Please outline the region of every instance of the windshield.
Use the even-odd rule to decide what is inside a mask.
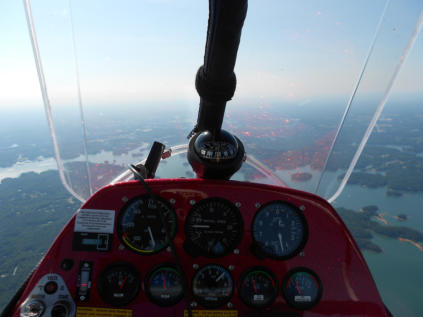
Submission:
[[[417,298],[419,269],[423,263],[423,217],[418,213],[423,197],[423,162],[422,117],[418,109],[422,102],[423,44],[420,34],[423,4],[418,1],[295,2],[297,1],[250,1],[236,64],[237,88],[234,98],[227,105],[223,127],[241,139],[246,149],[247,161],[232,179],[291,187],[318,194],[331,202],[343,218],[364,254],[386,304],[395,315],[419,316],[423,311]],[[70,212],[103,186],[131,177],[126,166],[145,160],[153,141],[163,142],[171,151],[170,157],[162,160],[156,174],[157,178],[196,177],[185,157],[187,137],[196,123],[199,98],[194,85],[195,74],[203,59],[208,13],[208,1],[129,1],[117,4],[110,1],[33,1],[25,3],[30,36],[23,37],[30,56],[32,43],[36,58],[27,71],[35,78],[33,82],[3,80],[6,87],[15,87],[5,94],[2,104],[1,184],[1,216],[11,221],[10,210],[21,213],[15,202],[19,195],[22,210],[34,216],[28,197],[50,197],[52,203],[36,226],[55,226],[48,237],[31,257],[27,268],[22,267],[22,258],[13,256],[0,267],[0,274],[7,288],[1,288],[2,306],[10,294],[6,289],[18,287],[17,274],[22,281],[24,276],[71,214],[55,211],[62,206]],[[40,80],[42,93],[29,100],[18,96],[33,89],[36,77]],[[13,239],[0,255],[5,258],[18,244],[28,247],[23,237]],[[25,28],[24,8],[17,6],[16,12]],[[28,56],[4,56],[3,60],[11,58],[28,61]],[[28,188],[30,183],[39,183],[40,189]],[[12,103],[20,104],[21,108],[6,108]],[[367,210],[373,210],[372,218],[367,218]],[[21,226],[31,225],[26,219]],[[60,182],[66,190],[58,189]],[[24,174],[33,171],[40,174]]]

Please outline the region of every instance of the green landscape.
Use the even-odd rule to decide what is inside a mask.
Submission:
[[[0,237],[1,242],[0,247],[0,309],[4,306],[13,295],[45,253],[52,242],[63,227],[80,205],[62,186],[57,171],[48,171],[40,174],[32,173],[26,173],[15,179],[4,179],[0,185],[0,222],[1,226]]]

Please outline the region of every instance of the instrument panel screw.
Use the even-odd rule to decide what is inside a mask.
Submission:
[[[193,264],[193,269],[198,270],[199,266],[198,264]]]
[[[255,204],[255,208],[260,208],[261,206],[262,205],[258,202],[256,203]]]
[[[172,198],[169,200],[171,204],[175,204],[176,202],[177,201],[173,198]]]
[[[125,248],[126,247],[122,244],[120,244],[118,248],[119,251],[123,251]]]
[[[302,211],[305,211],[306,209],[307,208],[303,205],[302,205],[298,208]]]
[[[302,257],[306,256],[304,255],[306,254],[302,251],[298,254]]]
[[[231,309],[232,307],[233,309],[233,304],[230,302],[228,302],[227,307]]]
[[[122,202],[126,203],[128,201],[128,197],[124,196],[122,198]]]
[[[238,209],[239,208],[241,207],[241,203],[240,202],[236,202],[235,205]]]
[[[235,266],[233,265],[229,265],[229,270],[233,271],[235,268]]]
[[[195,200],[191,200],[189,201],[190,205],[194,205],[196,203]]]
[[[85,299],[85,296],[82,295],[82,297],[81,295],[79,299],[82,301],[86,300]]]
[[[238,255],[240,253],[239,249],[235,248],[237,249],[234,249],[233,253],[234,251],[234,254]]]
[[[197,305],[197,303],[195,301],[191,303],[191,305],[192,307],[196,307]]]

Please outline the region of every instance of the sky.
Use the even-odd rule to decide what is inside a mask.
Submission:
[[[207,1],[135,0],[116,1],[106,0],[76,1],[72,0],[31,1],[36,30],[50,99],[53,107],[77,104],[76,68],[78,70],[84,104],[171,102],[184,101],[196,102],[198,98],[194,86],[195,72],[202,63],[207,26],[208,8]],[[349,96],[358,77],[373,38],[386,1],[310,1],[250,0],[235,71],[238,79],[236,98],[240,100],[289,100],[304,104],[310,99],[332,96]],[[22,1],[0,0],[0,109],[10,107],[39,107],[42,102]],[[423,0],[392,0],[390,4],[360,89],[360,93],[380,93],[384,90],[423,9]],[[395,86],[395,93],[423,94],[422,78],[423,70],[423,40],[420,34]]]

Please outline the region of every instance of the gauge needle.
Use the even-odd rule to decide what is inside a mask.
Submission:
[[[256,294],[257,293],[258,293],[256,286],[255,280],[253,278],[252,281],[253,288]]]
[[[295,280],[296,288],[299,294],[301,295],[301,291],[299,287],[298,282],[299,281]]]
[[[120,285],[120,289],[124,289],[123,288],[127,279],[129,275],[127,275],[123,280]]]
[[[152,232],[150,227],[148,227],[148,231],[150,236],[150,238],[152,242],[153,247],[154,247],[156,243],[155,242]]]
[[[164,285],[164,289],[166,290],[167,288],[166,279],[164,275],[162,275],[162,277]]]
[[[282,252],[284,252],[283,242],[282,241],[282,237],[281,233],[278,233],[278,236]]]
[[[222,274],[217,277],[216,282],[217,282],[224,277],[225,273],[224,271]]]

